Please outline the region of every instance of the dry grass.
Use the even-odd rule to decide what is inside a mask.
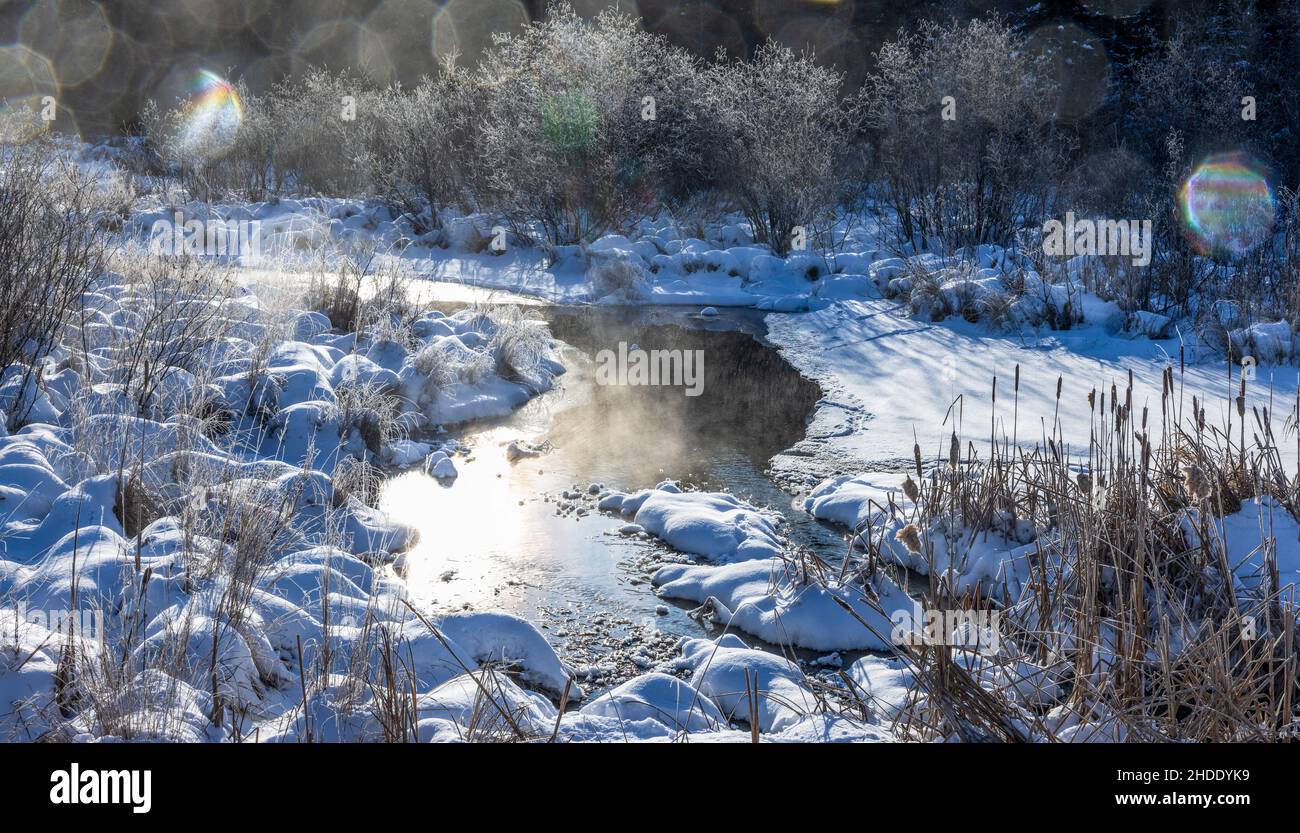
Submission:
[[[919,497],[911,549],[934,558],[930,529],[958,518],[969,532],[990,531],[1005,517],[1032,522],[1038,541],[1025,580],[958,594],[949,578],[933,570],[921,595],[931,609],[1000,611],[1000,652],[978,658],[964,648],[928,643],[895,647],[918,681],[913,707],[902,709],[894,728],[905,739],[1053,740],[1085,720],[1079,736],[1134,740],[1277,741],[1300,716],[1297,702],[1296,601],[1293,588],[1280,586],[1276,550],[1296,541],[1271,541],[1271,530],[1260,529],[1265,575],[1257,586],[1246,586],[1228,562],[1216,519],[1239,510],[1246,499],[1269,497],[1295,518],[1300,480],[1283,466],[1278,428],[1294,435],[1300,415],[1300,396],[1284,418],[1237,397],[1225,426],[1206,425],[1204,403],[1183,397],[1181,376],[1171,366],[1166,372],[1160,411],[1134,410],[1132,387],[1069,394],[1091,405],[1094,430],[1085,454],[1067,450],[1058,421],[1033,449],[993,435],[983,452],[956,444],[942,459],[926,461],[915,448],[915,473],[908,489]],[[864,577],[878,570],[898,572],[882,549],[882,535],[860,527],[850,567]]]

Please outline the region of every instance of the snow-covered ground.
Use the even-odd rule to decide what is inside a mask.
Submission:
[[[146,325],[144,288],[109,274],[84,301],[83,358],[61,346],[34,387],[11,367],[0,384],[0,409],[29,413],[22,428],[0,437],[0,737],[316,740],[559,738],[580,741],[750,739],[749,720],[770,740],[888,740],[890,722],[901,710],[925,708],[906,666],[875,655],[853,661],[845,674],[876,706],[867,719],[828,714],[800,664],[745,642],[823,652],[887,651],[899,620],[912,629],[916,602],[889,574],[809,578],[822,569],[789,546],[776,513],[728,494],[685,491],[673,481],[632,494],[602,488],[595,503],[685,557],[654,574],[654,593],[699,605],[699,619],[727,631],[720,636],[682,640],[675,658],[592,699],[537,626],[507,614],[483,610],[430,618],[419,612],[392,564],[415,538],[337,483],[357,461],[392,471],[420,465],[455,488],[458,446],[439,432],[473,420],[507,415],[548,388],[563,370],[548,336],[532,364],[501,365],[503,321],[475,311],[419,314],[402,341],[388,332],[339,333],[317,310],[277,309],[259,295],[274,264],[245,257],[240,286],[220,307],[233,326],[210,344],[207,376],[169,367],[145,397],[120,375],[122,350]],[[978,449],[993,434],[1033,448],[1055,432],[1085,453],[1093,423],[1087,395],[1133,386],[1133,406],[1159,420],[1164,370],[1180,364],[1179,340],[1141,335],[1114,305],[1031,277],[1004,327],[935,316],[898,298],[915,269],[943,272],[940,296],[999,292],[1001,276],[1029,268],[1012,254],[987,246],[967,264],[920,255],[907,261],[878,247],[873,229],[854,236],[840,255],[773,257],[737,224],[714,227],[709,241],[685,238],[669,223],[645,222],[635,233],[544,254],[513,241],[493,254],[491,218],[447,216],[439,231],[417,234],[412,220],[365,201],[312,199],[243,206],[183,206],[183,217],[261,222],[266,253],[279,258],[328,246],[371,248],[427,279],[569,303],[741,306],[767,310],[768,338],[788,361],[826,391],[797,455],[779,464],[806,493],[801,506],[814,517],[851,529],[890,506],[915,510],[900,493],[915,442],[928,460],[945,453],[952,433]],[[1300,529],[1285,510],[1264,497],[1217,523],[1215,531],[1241,581],[1261,583],[1261,548],[1274,547],[1285,579],[1295,580]],[[1009,519],[998,535],[945,556],[966,590],[1006,589],[1033,547],[1034,532]],[[1190,336],[1174,402],[1203,402],[1210,424],[1229,416],[1238,376]],[[45,612],[86,609],[101,616],[99,629],[77,628],[94,673],[69,680],[63,643],[68,627]],[[1288,402],[1298,384],[1295,367],[1263,363],[1248,388],[1248,405]],[[176,411],[201,389],[242,441],[227,443]],[[414,691],[414,717],[359,680],[390,673],[395,651]],[[143,240],[176,210],[159,202],[132,216],[124,235]],[[914,574],[928,567],[892,536],[904,523],[891,515],[890,560]],[[1069,329],[1048,328],[1044,310],[1068,297],[1077,301]],[[362,392],[394,393],[397,412],[375,416]],[[146,510],[121,504],[144,483],[164,499]],[[969,668],[983,682],[1000,674],[972,653]],[[384,418],[402,425],[402,437],[376,427]],[[321,682],[306,695],[301,676],[315,673]],[[1061,735],[1076,724],[1060,713]],[[1261,516],[1273,533],[1261,542]]]
[[[1024,445],[1042,444],[1058,418],[1065,441],[1086,452],[1093,415],[1088,403],[1089,392],[1108,395],[1113,384],[1122,395],[1132,374],[1134,410],[1149,409],[1153,424],[1159,424],[1162,396],[1162,375],[1168,366],[1179,367],[1180,343],[1175,339],[1156,341],[1122,332],[1123,316],[1111,305],[1097,302],[1086,309],[1084,322],[1067,331],[1039,329],[1007,334],[956,319],[935,323],[910,318],[899,303],[881,299],[847,301],[802,315],[781,314],[768,316],[769,337],[796,368],[821,383],[828,393],[813,424],[840,427],[817,438],[825,454],[860,468],[897,470],[910,464],[914,442],[929,456],[945,451],[953,429],[962,441],[987,448],[990,434],[1014,436]],[[1190,360],[1173,400],[1189,413],[1193,396],[1205,406],[1207,422],[1219,426],[1231,412],[1241,371],[1234,367],[1230,385],[1222,357],[1206,356],[1198,362]],[[1255,380],[1247,385],[1248,403],[1286,407],[1297,386],[1297,369],[1289,364],[1259,367]],[[1019,392],[1014,388],[1018,368]]]

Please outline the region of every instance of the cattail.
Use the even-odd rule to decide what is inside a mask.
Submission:
[[[916,482],[908,475],[902,485],[902,490],[907,498],[914,503],[919,499],[919,488]]]
[[[955,468],[958,466],[960,458],[960,442],[954,430],[951,437],[949,456],[950,467]]]
[[[921,451],[919,443],[914,443],[914,463],[918,478],[923,478]]]
[[[1076,483],[1081,493],[1085,495],[1090,495],[1092,491],[1092,478],[1090,474],[1083,472],[1079,472],[1076,477]]]
[[[1200,501],[1208,498],[1210,493],[1209,484],[1201,468],[1195,464],[1191,464],[1184,469],[1184,484],[1190,496],[1195,500]]]
[[[915,523],[909,523],[896,533],[896,539],[904,545],[911,554],[918,554],[921,552],[921,546],[920,531]]]

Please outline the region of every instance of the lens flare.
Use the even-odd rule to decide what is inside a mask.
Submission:
[[[1179,201],[1185,231],[1194,248],[1204,256],[1230,260],[1244,256],[1267,239],[1272,230],[1276,214],[1276,205],[1273,193],[1261,167],[1244,154],[1231,153],[1213,156],[1202,162],[1180,190]]]
[[[229,147],[234,140],[243,118],[243,106],[237,91],[228,81],[209,71],[203,70],[198,73],[193,93],[184,106],[179,141],[180,147],[184,153],[197,157],[210,157]]]

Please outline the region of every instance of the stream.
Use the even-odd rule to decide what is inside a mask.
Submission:
[[[561,307],[526,303],[526,314],[545,319],[563,348],[565,371],[552,389],[505,418],[463,427],[449,434],[469,450],[454,457],[460,476],[446,483],[417,470],[396,475],[386,483],[378,506],[394,519],[418,528],[421,541],[405,556],[405,575],[412,598],[435,611],[498,610],[521,616],[538,626],[591,692],[598,692],[672,657],[681,636],[711,636],[719,632],[687,616],[690,606],[657,598],[649,581],[658,565],[687,559],[649,536],[619,534],[626,519],[596,510],[593,487],[628,492],[676,479],[686,488],[727,492],[783,514],[789,541],[835,559],[844,548],[844,534],[811,518],[766,473],[771,459],[800,440],[822,390],[793,369],[765,342],[762,312],[727,309],[707,318],[690,308]],[[619,342],[651,349],[703,350],[703,389],[699,396],[686,396],[684,387],[618,386],[597,384],[594,357],[601,349],[617,350]],[[507,444],[522,441],[544,449],[540,456],[508,461]],[[479,299],[458,298],[431,304],[449,312]]]

